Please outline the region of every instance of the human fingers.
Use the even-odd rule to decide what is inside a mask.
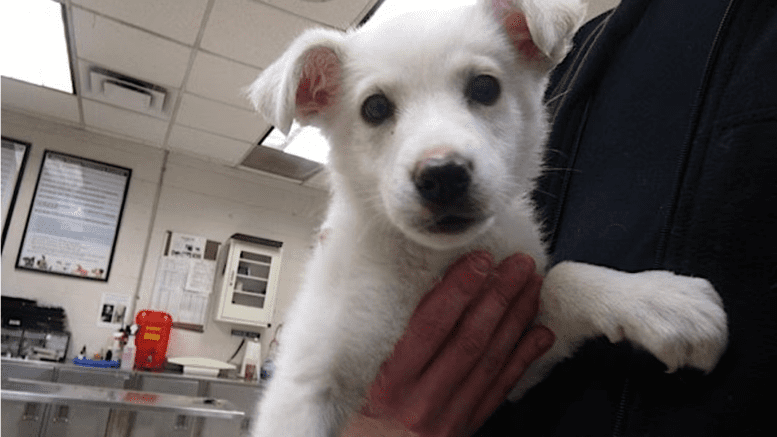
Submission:
[[[495,269],[494,274],[484,286],[484,292],[466,313],[456,331],[427,369],[409,397],[402,413],[409,427],[423,428],[427,422],[438,416],[451,398],[452,392],[459,387],[489,346],[500,322],[515,298],[523,293],[525,283],[531,278],[535,268],[533,260],[525,255],[519,254],[507,258]],[[488,382],[494,377],[490,375]],[[525,328],[525,322],[521,330]]]
[[[427,294],[419,304],[409,322],[406,332],[396,345],[392,355],[384,364],[376,381],[371,388],[370,397],[372,401],[390,405],[394,400],[404,398],[403,389],[409,386],[408,382],[415,382],[453,330],[465,309],[478,294],[492,268],[493,258],[488,252],[476,251],[468,254],[454,262],[440,281]]]
[[[453,395],[449,404],[439,422],[442,426],[440,435],[467,435],[481,424],[506,397],[506,392],[522,372],[515,372],[524,359],[531,359],[536,353],[535,333],[529,340],[521,340],[528,327],[532,324],[539,306],[539,294],[542,278],[533,272],[522,291],[513,301],[501,320],[485,352]]]
[[[538,324],[532,328],[522,339],[518,347],[489,391],[487,395],[477,407],[470,421],[469,433],[472,433],[485,423],[512,390],[532,363],[539,358],[550,349],[555,339],[554,333],[548,328]]]
[[[540,325],[535,325],[526,333],[522,337],[517,346],[489,389],[487,390],[486,395],[477,406],[473,414],[471,421],[473,431],[483,424],[504,400],[509,393],[516,385],[530,365],[538,359],[551,348],[555,340],[555,334],[547,327]],[[535,304],[539,309],[540,301],[540,293],[542,286],[542,278],[535,274],[528,285],[536,296]],[[521,324],[525,321],[520,314],[512,313],[516,319],[514,323]]]

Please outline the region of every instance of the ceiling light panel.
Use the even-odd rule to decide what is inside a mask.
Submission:
[[[73,92],[68,49],[66,40],[62,5],[50,0],[37,0],[9,1],[5,0],[2,5],[2,14],[0,14],[0,49],[2,56],[0,71],[3,76],[15,78],[29,83],[59,90],[68,93]]]

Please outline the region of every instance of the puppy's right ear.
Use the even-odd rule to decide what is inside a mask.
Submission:
[[[255,108],[271,123],[285,134],[289,133],[293,120],[296,119],[303,125],[314,123],[339,102],[341,90],[342,60],[342,46],[344,35],[340,32],[322,29],[312,29],[298,37],[280,58],[261,73],[257,79],[247,88],[247,93]]]

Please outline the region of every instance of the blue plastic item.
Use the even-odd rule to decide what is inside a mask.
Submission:
[[[76,357],[73,360],[73,364],[80,366],[86,367],[101,368],[120,368],[120,361],[110,360],[100,360],[80,359]]]

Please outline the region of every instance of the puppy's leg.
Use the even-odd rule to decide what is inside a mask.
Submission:
[[[317,344],[306,339],[292,338],[286,332],[286,355],[279,359],[277,371],[266,390],[258,410],[259,419],[253,435],[265,437],[335,437],[351,414],[359,407],[368,383],[362,375],[369,373],[368,368],[375,367],[373,378],[377,372],[377,366],[371,366],[369,358],[360,363],[361,358],[353,347],[359,347],[355,342],[337,338],[332,329],[312,334]]]
[[[637,273],[626,273],[602,267],[573,262],[563,262],[551,269],[544,281],[541,297],[543,308],[538,321],[556,332],[557,339],[552,349],[531,366],[510,396],[515,399],[541,380],[555,363],[570,356],[585,339],[605,335],[612,343],[627,340],[649,351],[667,366],[669,373],[683,366],[693,367],[709,372],[715,367],[727,344],[727,321],[720,297],[709,282],[703,279],[681,276],[665,271],[649,271]]]
[[[387,290],[384,285],[362,281],[341,281],[337,293],[317,288],[305,291],[295,306],[284,330],[276,373],[270,381],[258,409],[258,422],[251,435],[265,437],[337,437],[349,417],[361,406],[367,388],[377,375],[380,366],[401,334],[403,314],[387,320],[379,308],[388,308],[398,314],[398,302],[391,302],[393,307],[381,301],[382,297],[398,295],[397,290]],[[359,290],[352,294],[346,290]],[[337,299],[347,294],[349,298]]]
[[[330,431],[337,415],[334,404],[326,401],[328,389],[328,384],[318,377],[308,380],[306,385],[287,372],[283,373],[278,372],[274,377],[265,393],[259,411],[258,422],[251,436],[266,436],[270,437],[279,436],[298,436],[335,437],[335,433]]]

